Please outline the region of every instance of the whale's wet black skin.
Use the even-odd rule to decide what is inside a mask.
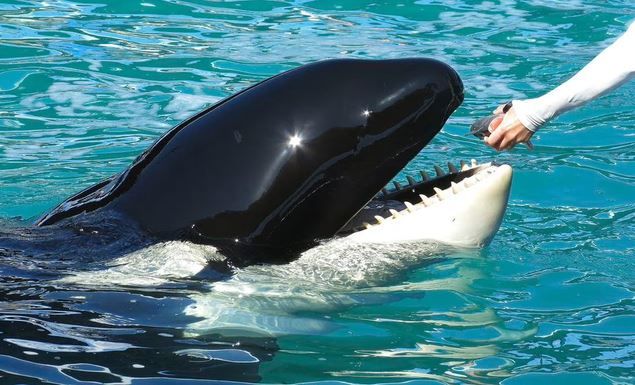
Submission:
[[[70,198],[40,218],[36,226],[62,225],[78,220],[89,223],[91,216],[122,218],[157,239],[184,239],[211,244],[229,252],[271,256],[283,258],[310,247],[315,240],[332,237],[400,171],[439,131],[447,119],[463,100],[462,82],[452,68],[437,60],[418,58],[391,60],[329,60],[303,66],[270,78],[222,101],[174,127],[135,160],[126,170]]]

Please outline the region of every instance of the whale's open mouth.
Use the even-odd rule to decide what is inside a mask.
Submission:
[[[339,231],[339,235],[348,235],[355,239],[371,240],[377,242],[388,241],[421,240],[428,239],[461,246],[476,247],[486,245],[497,231],[506,207],[511,183],[511,167],[490,162],[481,164],[474,160],[470,162],[461,161],[459,167],[449,162],[447,171],[435,164],[433,178],[426,171],[420,171],[418,177],[408,176],[406,182],[393,182],[394,188],[385,188]],[[484,208],[490,211],[484,213]]]
[[[435,176],[431,178],[427,172],[423,171],[418,171],[422,181],[417,182],[415,178],[411,176],[407,176],[407,184],[403,184],[397,181],[392,182],[395,189],[390,189],[384,188],[377,198],[385,201],[392,200],[400,201],[405,203],[410,199],[416,201],[417,196],[425,206],[432,204],[436,201],[443,200],[447,194],[455,194],[462,190],[460,185],[466,188],[478,182],[484,177],[483,173],[491,173],[496,166],[492,163],[478,164],[477,160],[472,159],[470,163],[463,161],[460,162],[460,168],[457,168],[452,162],[448,162],[448,170],[447,174],[440,165],[434,165]]]

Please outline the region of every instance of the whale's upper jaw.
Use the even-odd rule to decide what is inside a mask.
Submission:
[[[473,159],[470,165],[463,162],[459,171],[451,162],[448,175],[440,167],[436,166],[437,178],[431,179],[422,171],[422,181],[416,182],[412,177],[408,177],[408,185],[404,187],[395,182],[396,189],[389,191],[385,189],[343,229],[342,234],[351,233],[347,239],[368,243],[394,243],[414,241],[429,241],[462,247],[484,247],[490,242],[500,227],[507,206],[512,180],[512,169],[509,165],[489,163],[478,165]]]

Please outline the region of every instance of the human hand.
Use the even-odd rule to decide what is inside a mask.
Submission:
[[[511,149],[518,143],[525,143],[529,149],[533,149],[533,145],[531,144],[530,140],[534,133],[524,126],[518,119],[513,106],[504,112],[505,105],[500,105],[493,113],[499,115],[490,123],[489,130],[492,133],[487,137],[485,137],[485,143],[489,146],[498,151],[502,151]]]

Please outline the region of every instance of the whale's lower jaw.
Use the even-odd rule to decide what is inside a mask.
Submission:
[[[438,178],[426,181],[425,172],[423,182],[413,184],[413,179],[409,178],[410,186],[400,190],[410,190],[406,197],[412,201],[403,199],[396,201],[396,208],[384,209],[384,215],[375,215],[371,223],[365,222],[354,232],[345,238],[351,241],[369,243],[393,243],[419,241],[428,241],[460,247],[476,248],[486,246],[492,239],[500,227],[508,202],[513,172],[509,165],[498,165],[491,163],[479,165],[473,160],[471,165],[463,163],[460,171],[450,164],[450,173],[446,175],[437,167]],[[399,183],[396,191],[389,192],[384,190],[378,200],[395,198],[399,199]],[[428,193],[416,194],[423,184]],[[440,183],[435,187],[437,179]]]

